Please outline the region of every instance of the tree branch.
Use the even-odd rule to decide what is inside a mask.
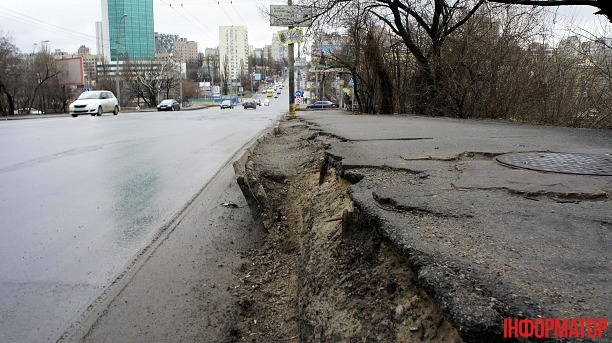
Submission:
[[[536,6],[559,6],[582,5],[586,5],[596,7],[601,9],[593,14],[600,14],[606,16],[612,24],[612,1],[608,0],[489,0],[489,2],[499,3],[506,4],[529,5]]]
[[[489,2],[499,3],[506,4],[529,5],[540,6],[547,6],[580,5],[587,5],[596,7],[603,6],[601,0],[489,0]]]

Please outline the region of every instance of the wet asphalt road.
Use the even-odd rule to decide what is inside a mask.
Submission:
[[[256,110],[210,108],[193,111],[132,113],[119,115],[49,118],[0,122],[0,254],[0,342],[28,342],[55,341],[72,321],[112,282],[160,230],[172,220],[234,155],[275,121],[286,108],[278,100],[268,107],[260,107]]]

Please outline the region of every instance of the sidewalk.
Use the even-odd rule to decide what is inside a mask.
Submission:
[[[322,134],[332,137],[326,158],[352,183],[349,194],[359,209],[373,218],[385,237],[404,253],[417,272],[417,282],[430,293],[464,338],[474,341],[488,341],[501,338],[503,318],[605,318],[612,322],[612,133],[608,131],[525,125],[499,122],[399,116],[378,116],[354,115],[339,111],[299,111],[300,118]],[[561,164],[567,153],[597,154],[603,175],[599,176],[546,172],[508,167],[496,162],[495,156],[517,152],[547,152],[564,153],[552,156]],[[603,341],[612,342],[610,323]],[[570,161],[570,167],[588,169],[589,165],[579,165]]]

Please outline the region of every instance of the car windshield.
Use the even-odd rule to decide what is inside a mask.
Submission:
[[[164,100],[159,104],[162,105],[169,105],[173,103],[173,101],[171,100]]]
[[[99,99],[101,94],[102,93],[96,92],[84,92],[77,98],[80,99]]]

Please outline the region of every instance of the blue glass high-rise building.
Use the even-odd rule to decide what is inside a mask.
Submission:
[[[155,40],[154,27],[153,0],[102,0],[103,21],[104,31],[108,34],[104,51],[107,59],[111,61],[116,61],[119,57],[119,61],[132,60],[153,60],[155,56]]]

